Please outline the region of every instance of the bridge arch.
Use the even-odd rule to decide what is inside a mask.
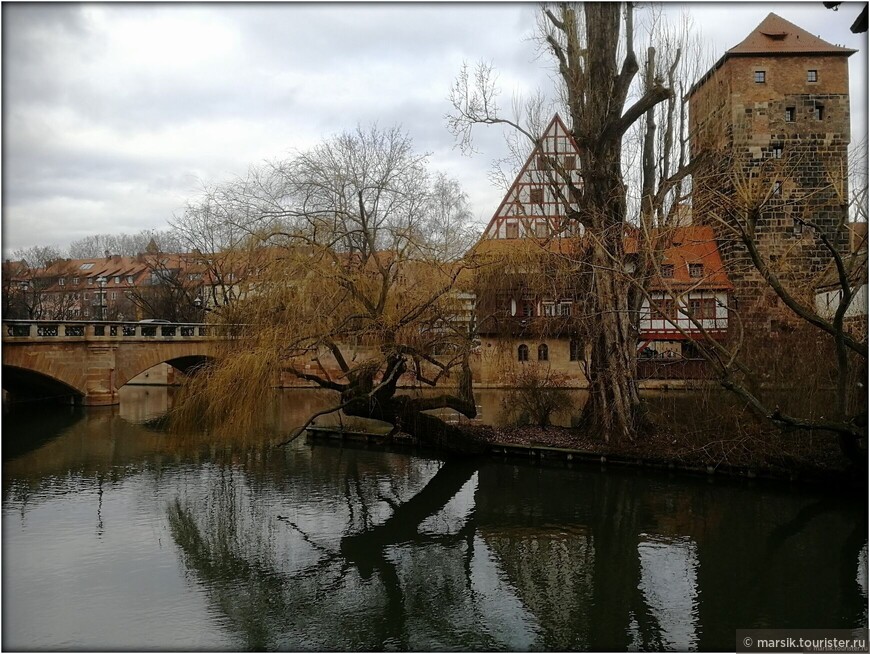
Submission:
[[[203,342],[159,342],[140,342],[125,344],[116,348],[115,359],[114,386],[119,388],[138,375],[161,363],[166,363],[185,373],[195,370],[199,366],[214,359],[213,343]]]
[[[54,399],[74,403],[80,403],[84,397],[83,389],[78,389],[68,383],[49,374],[35,370],[12,365],[2,364],[2,387],[9,395],[9,399],[13,401],[24,400],[41,400]]]
[[[185,375],[195,374],[199,369],[209,365],[216,360],[215,357],[209,354],[190,354],[152,362],[151,358],[137,360],[136,365],[130,365],[123,369],[116,377],[116,385],[118,389],[139,375],[158,365],[165,363],[171,366]]]
[[[118,390],[138,374],[164,362],[188,374],[213,359],[220,350],[217,345],[224,337],[212,333],[210,326],[195,324],[174,324],[144,325],[137,323],[76,323],[62,324],[45,321],[3,321],[3,371],[10,378],[3,383],[18,394],[28,393],[39,396],[53,395],[77,398],[87,405],[110,405],[119,403]]]

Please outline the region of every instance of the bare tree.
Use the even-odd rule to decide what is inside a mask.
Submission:
[[[134,234],[121,233],[117,234],[99,234],[86,236],[71,243],[68,248],[68,257],[75,259],[97,258],[104,257],[107,252],[113,255],[128,256],[134,256],[146,252],[149,244],[154,243],[162,252],[181,252],[183,244],[176,234],[169,230],[144,229]]]
[[[199,322],[202,317],[201,304],[202,300],[203,276],[202,269],[186,255],[171,254],[152,249],[142,256],[150,275],[142,285],[131,288],[125,291],[126,300],[144,316],[150,318],[164,319],[173,322]]]
[[[13,259],[24,262],[31,271],[46,268],[55,262],[63,258],[62,252],[56,248],[51,246],[33,246],[33,247],[17,250],[13,254]]]
[[[569,219],[583,225],[592,245],[586,262],[594,272],[588,307],[595,320],[589,366],[590,400],[584,409],[585,425],[608,439],[632,439],[638,430],[641,404],[636,381],[636,333],[632,328],[629,302],[629,281],[624,273],[624,237],[628,219],[626,188],[622,172],[623,139],[631,126],[651,109],[674,94],[661,78],[655,77],[633,104],[626,106],[639,65],[634,49],[633,7],[610,3],[586,3],[582,7],[566,4],[542,9],[541,35],[555,61],[558,70],[561,96],[570,117],[572,135],[580,148],[579,159],[582,183],[576,183],[566,174],[559,175],[568,186]],[[496,102],[497,90],[491,69],[481,66],[472,80],[465,69],[451,91],[453,110],[447,122],[461,144],[470,145],[473,126],[481,124],[509,124],[535,142],[536,133],[520,123],[502,116]]]

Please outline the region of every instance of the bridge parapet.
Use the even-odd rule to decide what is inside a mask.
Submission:
[[[166,362],[185,372],[201,365],[203,361],[214,357],[217,343],[227,337],[219,326],[199,323],[84,321],[51,321],[3,320],[2,325],[3,361],[4,371],[10,374],[3,380],[18,385],[18,391],[46,395],[48,386],[55,397],[68,396],[87,405],[116,404],[119,400],[117,389],[139,373],[159,363]]]
[[[216,336],[214,326],[202,323],[165,323],[98,321],[57,321],[35,320],[3,320],[2,325],[2,337],[4,342],[43,342],[49,340],[54,342],[68,340],[83,341],[181,340],[185,341],[198,340],[214,340]]]

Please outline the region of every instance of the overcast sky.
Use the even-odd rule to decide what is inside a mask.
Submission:
[[[450,108],[446,97],[463,61],[491,61],[497,68],[506,106],[513,95],[552,87],[550,61],[537,55],[532,36],[536,4],[2,4],[3,177],[2,247],[4,256],[32,244],[64,247],[72,240],[94,233],[136,232],[146,228],[162,228],[204,182],[215,182],[244,173],[249,165],[305,148],[335,133],[377,121],[382,127],[400,123],[411,135],[418,150],[432,153],[432,167],[459,179],[469,195],[474,216],[484,224],[495,210],[504,192],[487,181],[492,161],[507,153],[499,130],[479,131],[476,155],[468,158],[455,149],[443,117]],[[861,6],[846,3],[836,13],[813,1],[805,4],[668,4],[670,14],[686,8],[716,56],[743,39],[771,10],[831,42],[860,50],[850,58],[853,140],[867,137],[867,38],[848,31]]]

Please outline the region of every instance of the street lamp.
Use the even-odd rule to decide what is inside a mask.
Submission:
[[[99,276],[96,281],[101,290],[98,292],[99,314],[100,314],[98,319],[102,321],[105,320],[105,309],[106,305],[105,300],[105,289],[107,281],[106,277],[102,276]]]
[[[204,306],[204,302],[202,296],[198,296],[193,299],[193,304],[196,310],[197,320],[203,323],[205,313],[211,311],[207,306]]]

